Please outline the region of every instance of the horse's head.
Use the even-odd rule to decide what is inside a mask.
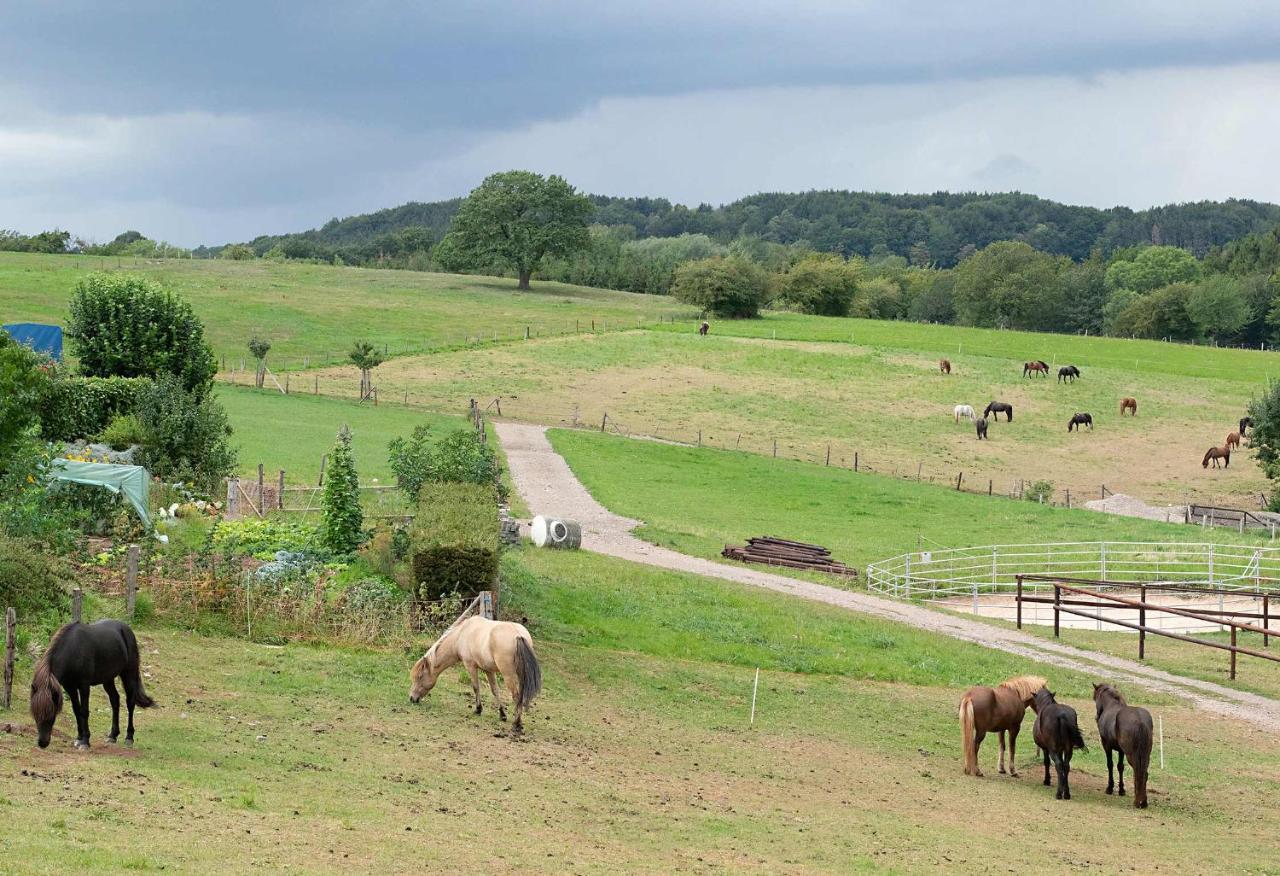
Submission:
[[[41,663],[37,668],[31,687],[30,709],[37,726],[37,743],[40,748],[47,748],[50,742],[52,730],[57,717],[63,705],[63,692],[61,686],[45,664]]]
[[[1034,693],[1028,705],[1038,714],[1042,708],[1056,701],[1054,696],[1047,686],[1040,686]]]
[[[433,689],[439,674],[432,666],[435,645],[414,664],[411,671],[411,688],[409,696],[411,703],[417,703]]]

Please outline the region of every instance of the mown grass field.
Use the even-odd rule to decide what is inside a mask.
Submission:
[[[104,745],[105,699],[94,694],[95,750],[76,754],[63,734],[44,753],[33,747],[22,706],[3,718],[19,726],[0,736],[4,869],[16,873],[85,870],[396,872],[422,871],[637,872],[898,872],[989,868],[996,848],[1003,868],[1039,873],[1080,866],[1103,872],[1167,870],[1267,872],[1280,853],[1275,810],[1261,803],[1280,791],[1280,751],[1263,734],[1130,690],[1165,719],[1166,769],[1153,771],[1149,811],[1104,795],[1105,768],[1097,746],[1074,761],[1072,802],[1058,802],[1039,783],[1028,733],[1022,734],[1021,778],[960,776],[954,708],[962,686],[1041,668],[1002,654],[728,584],[655,571],[590,555],[527,551],[507,558],[505,598],[510,611],[528,615],[544,665],[546,688],[521,743],[504,736],[495,717],[468,714],[469,685],[450,672],[422,706],[407,703],[407,667],[416,654],[251,644],[146,625],[141,634],[149,688],[162,707],[139,715],[138,748],[128,753]],[[1065,699],[1080,708],[1086,738],[1096,739],[1085,698],[1089,679],[1044,668]],[[762,667],[756,725],[748,726],[752,672]],[[994,741],[988,741],[982,763],[994,764]]]
[[[550,440],[593,496],[613,512],[645,522],[637,534],[653,542],[698,556],[717,558],[725,543],[740,543],[749,536],[769,535],[823,544],[838,558],[858,567],[913,550],[977,545],[1106,540],[1202,541],[1206,534],[1199,528],[966,493],[915,481],[735,452],[631,440],[578,430],[552,430]],[[1220,543],[1270,544],[1265,538],[1218,529],[1211,534]]]
[[[953,484],[962,471],[970,487],[1010,492],[1020,481],[1052,480],[1061,503],[1070,489],[1075,503],[1100,496],[1102,485],[1153,502],[1184,503],[1188,500],[1254,508],[1267,483],[1245,449],[1225,471],[1205,470],[1200,463],[1206,448],[1223,444],[1258,387],[1225,368],[1214,378],[1096,364],[1076,358],[1084,376],[1073,384],[1021,377],[1021,360],[974,354],[952,355],[953,375],[939,374],[935,355],[900,347],[806,341],[778,341],[651,331],[555,339],[397,359],[378,368],[376,380],[388,396],[442,409],[499,398],[504,416],[554,425],[600,424],[605,414],[622,431],[772,455],[775,440],[779,456],[825,462],[829,447],[832,465],[852,466],[856,452],[861,469]],[[991,399],[1012,403],[1015,420],[991,425],[989,441],[977,441],[971,423],[954,421],[953,408],[964,402],[980,412]],[[357,379],[353,367],[319,371],[321,392],[348,392]],[[1096,431],[1069,435],[1067,421],[1080,410],[1094,415]],[[1120,418],[1118,401],[1128,395],[1139,399],[1139,416]],[[1235,351],[1178,348],[1177,352],[1245,355]]]
[[[537,281],[532,292],[517,293],[514,280],[496,278],[263,261],[231,262],[216,260],[144,260],[0,253],[0,311],[4,322],[36,321],[65,324],[70,294],[81,275],[98,270],[143,274],[187,298],[205,323],[207,340],[230,369],[249,356],[245,344],[257,332],[269,337],[273,345],[268,360],[275,367],[299,368],[305,356],[312,362],[343,360],[355,340],[369,340],[394,354],[464,344],[468,337],[490,340],[522,337],[527,326],[535,337],[587,329],[593,319],[604,329],[658,321],[659,315],[688,313],[669,299]]]

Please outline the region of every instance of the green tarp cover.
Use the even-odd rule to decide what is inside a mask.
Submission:
[[[55,459],[52,474],[53,479],[102,487],[116,494],[123,494],[137,512],[145,525],[151,526],[148,510],[148,501],[150,477],[146,469],[140,466],[100,463],[82,462],[64,459]]]

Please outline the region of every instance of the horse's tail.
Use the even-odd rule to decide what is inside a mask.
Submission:
[[[977,770],[977,761],[975,741],[976,734],[972,698],[966,693],[962,698],[959,707],[958,714],[961,730],[964,771],[965,775],[974,775]]]
[[[528,639],[521,637],[516,640],[515,655],[515,670],[519,685],[517,704],[521,709],[528,707],[541,690],[542,679],[540,666]]]
[[[1147,786],[1150,757],[1153,743],[1151,729],[1148,724],[1143,723],[1137,736],[1135,748],[1131,755],[1130,760],[1133,771],[1134,793],[1134,807],[1139,808],[1147,808]]]
[[[1206,453],[1203,458],[1202,463],[1202,467],[1207,468],[1209,462],[1212,457],[1215,448],[1210,448]]]
[[[1065,711],[1061,711],[1058,717],[1058,737],[1061,750],[1069,747],[1073,750],[1087,751],[1087,747],[1080,730],[1075,715]]]
[[[140,667],[140,650],[135,636],[131,628],[126,625],[122,629],[122,634],[125,641],[128,656],[125,671],[122,677],[122,682],[127,691],[132,697],[136,706],[142,708],[149,708],[154,706],[155,702],[146,692],[143,685]]]

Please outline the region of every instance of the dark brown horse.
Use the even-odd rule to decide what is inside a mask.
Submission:
[[[1120,406],[1120,415],[1123,416],[1127,410],[1130,411],[1131,415],[1136,417],[1138,405],[1136,399],[1132,397],[1127,397],[1122,399]]]
[[[119,677],[125,690],[128,717],[125,745],[132,745],[134,736],[133,716],[135,706],[149,709],[155,702],[145,693],[140,672],[140,653],[134,633],[128,625],[114,620],[102,620],[92,624],[72,623],[65,625],[56,632],[35,670],[31,687],[30,709],[37,726],[37,741],[40,748],[48,747],[54,724],[63,704],[63,690],[70,697],[78,731],[75,747],[87,749],[89,745],[89,693],[92,686],[101,685],[107,693],[113,712],[109,741],[114,743],[119,735],[119,696],[114,680]]]
[[[984,418],[979,418],[974,421],[978,440],[988,439],[988,421]]]
[[[1011,404],[998,401],[992,401],[986,407],[983,413],[983,417],[992,419],[998,421],[997,414],[1002,413],[1006,414],[1007,421],[1012,421],[1013,408]]]
[[[1063,800],[1071,799],[1069,784],[1070,761],[1074,750],[1088,751],[1079,729],[1076,712],[1072,707],[1058,703],[1051,692],[1043,686],[1035,694],[1030,705],[1037,715],[1033,727],[1033,736],[1037,745],[1043,752],[1044,774],[1043,785],[1050,786],[1050,761],[1054,764],[1058,780],[1056,799]]]
[[[1090,413],[1075,413],[1069,422],[1068,432],[1079,431],[1080,426],[1087,426],[1091,432],[1093,429],[1093,420]]]
[[[1238,431],[1241,436],[1247,436],[1247,430],[1255,425],[1251,416],[1245,416],[1245,417],[1241,418],[1238,424],[1239,428]]]
[[[1099,736],[1106,755],[1108,770],[1107,795],[1113,794],[1114,787],[1112,751],[1117,752],[1119,779],[1118,796],[1125,796],[1124,779],[1125,756],[1128,756],[1133,772],[1134,794],[1133,804],[1135,808],[1147,808],[1147,782],[1153,739],[1153,727],[1152,716],[1146,709],[1129,706],[1118,690],[1107,684],[1095,685],[1093,697],[1096,705]]]
[[[1023,373],[1024,377],[1028,377],[1037,375],[1047,377],[1049,373],[1049,365],[1041,360],[1032,360],[1034,361],[1024,362],[1024,369]]]
[[[1037,691],[1045,687],[1045,679],[1035,676],[1019,676],[1005,681],[995,688],[980,686],[971,688],[961,697],[958,713],[961,728],[964,774],[982,777],[982,773],[978,765],[978,750],[987,732],[999,733],[1000,747],[999,773],[1005,773],[1006,730],[1008,732],[1009,774],[1017,777],[1015,756],[1016,740],[1026,709]]]
[[[1225,442],[1225,446],[1232,449],[1239,449],[1241,441],[1241,436],[1239,432],[1230,432],[1226,438]]]
[[[1213,447],[1208,449],[1202,461],[1202,467],[1207,468],[1212,459],[1215,468],[1219,468],[1221,463],[1221,467],[1229,467],[1231,451],[1229,446]]]
[[[947,359],[944,358],[939,361],[940,373],[949,375],[951,372],[951,362]]]
[[[1079,368],[1073,365],[1066,365],[1059,369],[1058,376],[1058,382],[1065,382],[1063,381],[1074,382],[1081,374]]]
[[[709,322],[703,321],[700,325],[698,330],[699,336],[706,336],[709,332]]]

